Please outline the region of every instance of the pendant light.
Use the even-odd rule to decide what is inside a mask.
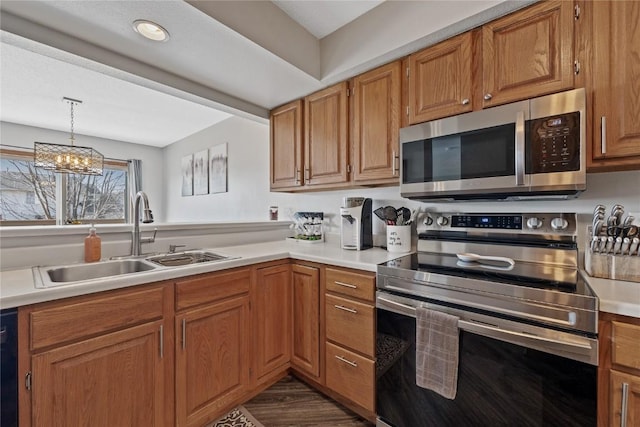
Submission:
[[[48,143],[38,142],[34,142],[34,164],[37,167],[56,172],[89,175],[103,175],[104,156],[97,151],[89,147],[75,146],[74,123],[74,106],[82,103],[82,101],[65,97],[62,100],[70,104],[71,121],[70,132],[70,145]]]

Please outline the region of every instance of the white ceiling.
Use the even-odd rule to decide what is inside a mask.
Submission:
[[[365,0],[351,1],[347,0],[337,1],[317,1],[283,0],[273,0],[273,3],[281,9],[289,16],[317,38],[321,39],[337,30],[370,10],[382,3],[385,0]]]
[[[495,0],[356,1],[205,1],[187,0],[70,1],[62,0],[32,1],[1,0],[0,4],[2,36],[0,55],[0,120],[61,130],[69,128],[68,105],[61,101],[64,96],[84,100],[77,110],[76,131],[89,135],[163,147],[235,114],[265,122],[270,109],[403,55],[530,2]],[[146,40],[132,30],[131,23],[138,18],[157,22],[169,30],[171,37],[165,44]]]

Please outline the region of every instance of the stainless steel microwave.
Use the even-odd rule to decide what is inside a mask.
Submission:
[[[423,200],[507,200],[569,198],[575,197],[586,188],[585,124],[585,89],[577,89],[406,127],[400,130],[400,171],[401,181],[400,190],[402,197]]]

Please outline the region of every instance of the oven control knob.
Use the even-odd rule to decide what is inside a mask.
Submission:
[[[551,224],[552,229],[557,231],[560,230],[565,230],[568,226],[568,222],[566,219],[559,217],[552,219]]]
[[[529,229],[537,229],[541,227],[542,225],[542,220],[536,217],[532,217],[528,219],[526,224]]]
[[[429,216],[426,216],[423,222],[425,224],[423,225],[429,226],[433,224],[433,218]]]
[[[438,217],[436,221],[439,226],[445,226],[447,225],[449,221],[447,217],[441,216],[439,217]]]

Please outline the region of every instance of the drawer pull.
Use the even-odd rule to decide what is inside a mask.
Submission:
[[[621,421],[620,426],[622,427],[626,427],[627,425],[628,400],[629,392],[629,384],[627,383],[623,383],[622,386],[622,391],[621,414]]]
[[[164,344],[163,329],[163,325],[160,325],[159,332],[159,346],[160,358],[163,358],[164,350]]]
[[[356,367],[358,366],[356,362],[355,361],[351,361],[341,356],[337,355],[336,354],[335,358],[354,367]]]
[[[357,314],[357,310],[340,305],[334,305],[335,308],[345,311],[355,314]]]
[[[352,284],[342,282],[338,281],[334,281],[335,284],[341,286],[353,289],[357,289],[357,286]]]

